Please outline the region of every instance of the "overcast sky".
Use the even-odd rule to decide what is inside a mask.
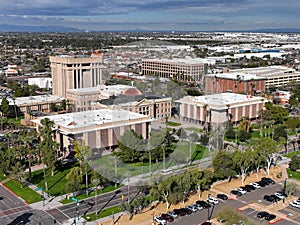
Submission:
[[[200,31],[221,30],[245,30],[267,28],[300,28],[300,0],[0,0],[0,23],[5,24],[43,26],[51,25],[78,28],[86,30],[104,31],[111,30],[133,30],[137,29],[148,30]]]

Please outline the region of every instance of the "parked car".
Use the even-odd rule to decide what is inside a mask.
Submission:
[[[174,211],[171,211],[167,213],[169,215],[173,217],[173,218],[177,218],[178,217],[178,213],[177,215]]]
[[[195,212],[199,209],[194,205],[190,205],[186,207],[188,209],[192,211],[193,212]]]
[[[273,194],[269,196],[273,197],[271,198],[274,198],[275,202],[280,201],[282,199],[277,196]]]
[[[160,217],[164,219],[168,222],[173,222],[174,221],[174,217],[171,216],[171,215],[164,213],[163,215],[162,213]]]
[[[193,206],[194,206],[199,210],[203,210],[203,206],[199,206],[201,205],[194,204]]]
[[[300,201],[299,200],[295,200],[289,203],[292,207],[300,208]]]
[[[267,184],[266,183],[262,181],[258,181],[257,183],[261,186],[259,187],[265,187]]]
[[[242,193],[241,192],[236,190],[233,190],[229,193],[231,193],[238,196],[242,196]]]
[[[284,194],[281,192],[275,192],[274,195],[278,197],[278,198],[282,200],[282,199],[286,198],[285,194]]]
[[[254,186],[250,184],[246,185],[245,184],[245,188],[249,188],[251,190],[256,190],[255,186]]]
[[[168,222],[166,220],[159,216],[154,216],[154,221],[161,224],[165,224]]]
[[[219,203],[219,200],[213,197],[208,197],[207,200],[208,203],[215,204],[215,205]]]
[[[212,223],[208,221],[201,223],[201,225],[212,225]]]
[[[197,199],[196,204],[203,207],[204,208],[209,208],[212,206],[210,204],[202,200],[198,200]]]
[[[236,190],[242,193],[242,194],[246,194],[248,192],[246,191],[241,188],[236,188],[238,189],[234,189]]]
[[[228,200],[228,196],[225,194],[217,194],[217,198],[224,200]]]
[[[257,216],[259,218],[264,218],[269,215],[269,213],[264,211],[262,211],[258,213]]]
[[[268,185],[271,184],[275,184],[275,181],[270,178],[264,177],[260,179],[262,180],[261,181],[268,183]]]
[[[275,201],[274,197],[273,197],[269,195],[266,195],[262,198],[265,200],[270,202],[274,202]]]
[[[252,183],[249,184],[253,186],[257,189],[260,189],[262,187],[256,182],[254,182]]]
[[[186,207],[181,209],[186,211],[186,214],[192,214],[193,212],[193,211]]]
[[[265,220],[269,220],[268,221],[272,220],[276,218],[276,215],[272,214],[267,214],[269,215],[265,216]]]
[[[243,190],[247,192],[251,192],[253,190],[251,188],[244,186],[239,187]]]
[[[185,210],[179,209],[174,209],[174,211],[173,209],[174,213],[180,216],[185,216],[187,214]]]

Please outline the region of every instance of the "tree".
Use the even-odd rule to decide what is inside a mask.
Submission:
[[[270,174],[270,168],[271,166],[275,161],[274,155],[279,152],[280,148],[280,144],[268,137],[263,137],[265,138],[261,138],[256,141],[253,146],[254,151],[259,152],[264,159],[267,164],[267,172],[269,176]]]
[[[250,148],[246,148],[246,150],[242,152],[243,151],[237,150],[234,153],[233,159],[233,163],[235,164],[239,171],[242,177],[242,185],[244,185],[244,182],[247,174],[251,166],[252,160],[252,151]]]
[[[263,113],[263,120],[266,121],[270,121],[274,120],[275,122],[275,124],[283,123],[284,121],[288,116],[288,110],[280,106],[274,105],[272,103],[268,102],[265,105],[266,110]]]
[[[82,177],[80,173],[80,169],[79,167],[75,167],[70,170],[70,171],[66,176],[67,183],[65,185],[66,191],[75,193],[75,192],[80,190],[81,188]]]
[[[293,194],[298,191],[299,191],[299,185],[298,187],[297,183],[293,182],[287,182],[286,184],[285,191],[288,196]]]
[[[75,143],[74,144],[75,158],[77,158],[80,164],[80,173],[82,174],[83,163],[84,165],[85,163],[85,175],[86,191],[86,195],[88,195],[88,166],[86,165],[88,157],[91,156],[92,152],[92,150],[87,146],[83,140],[77,140],[73,142]]]
[[[54,175],[55,163],[55,152],[58,145],[57,143],[53,141],[53,134],[52,127],[54,126],[54,122],[52,121],[48,118],[45,118],[41,120],[41,126],[39,127],[39,131],[41,135],[42,139],[40,143],[39,144],[40,152],[41,160],[42,158],[44,177],[46,190],[48,190],[48,186],[46,177],[45,164],[51,170],[52,174],[52,176]]]
[[[1,105],[1,107],[2,115],[6,117],[9,116],[10,112],[10,109],[9,102],[6,98],[2,98]]]
[[[295,171],[300,169],[300,155],[293,155],[289,164],[290,169],[294,170]]]
[[[215,172],[214,173],[215,176],[220,179],[229,178],[230,178],[235,175],[236,175],[235,168],[233,161],[234,154],[233,152],[219,151],[218,151],[217,155],[213,158],[212,165]]]

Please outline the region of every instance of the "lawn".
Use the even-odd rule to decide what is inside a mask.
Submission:
[[[295,155],[299,155],[300,153],[300,151],[295,151],[297,152],[290,152],[287,154],[282,155],[289,158],[291,158]]]
[[[288,168],[287,169],[287,173],[289,177],[289,178],[293,179],[300,180],[300,172],[294,171]]]
[[[0,174],[0,182],[5,179],[8,177],[4,176],[4,174]]]
[[[180,126],[181,124],[176,122],[170,121],[166,123],[168,124],[166,125],[173,126]]]
[[[82,216],[88,221],[92,221],[96,220],[100,218],[103,218],[108,216],[112,216],[114,214],[121,212],[120,208],[118,207],[120,206],[116,206],[102,210],[99,213],[98,211],[98,216],[96,216],[96,213],[89,214],[85,216]]]
[[[41,195],[37,193],[33,190],[26,186],[25,186],[22,188],[19,182],[18,182],[14,180],[10,180],[5,183],[5,186],[8,188],[23,199],[28,203],[30,204],[33,203],[38,202],[42,200]]]
[[[192,127],[187,127],[189,128],[185,128],[185,130],[195,132],[202,133],[203,131],[203,130],[198,128]]]
[[[55,171],[54,176],[51,176],[51,171],[48,169],[46,169],[46,177],[48,185],[48,191],[45,191],[46,192],[53,196],[57,196],[61,195],[66,194],[65,188],[66,180],[66,176],[69,172],[72,167],[78,166],[78,163],[68,163],[70,164],[65,164],[56,170]],[[43,170],[37,170],[39,171],[34,171],[32,174],[32,180],[31,182],[36,185],[40,188],[44,188],[44,190],[45,190],[45,186],[44,179]]]

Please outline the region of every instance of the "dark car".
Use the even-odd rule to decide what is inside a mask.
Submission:
[[[217,194],[217,198],[224,200],[228,200],[228,196],[225,194]]]
[[[271,184],[275,184],[275,181],[270,178],[264,177],[260,180],[267,183],[269,184],[267,185]]]
[[[180,216],[185,216],[187,214],[185,210],[179,209],[174,209],[174,211],[173,209],[174,213]]]
[[[245,185],[245,187],[251,189],[252,190],[256,190],[256,189],[253,185],[247,184],[249,185]]]
[[[269,215],[265,216],[265,220],[269,220],[268,221],[272,220],[276,218],[276,215],[272,214],[267,214]]]
[[[187,208],[181,208],[181,209],[186,211],[186,214],[192,214],[193,212],[193,211]]]
[[[257,183],[262,187],[265,187],[267,184],[266,183],[262,181],[258,181]]]
[[[203,207],[204,208],[209,208],[212,206],[210,204],[205,201],[201,200],[200,200],[196,201],[195,205],[196,204]]]
[[[275,203],[276,201],[280,201],[282,199],[277,196],[273,194],[271,195],[269,196],[273,198],[274,198]]]
[[[174,220],[174,218],[168,214],[161,214],[161,216],[160,217],[164,219],[168,222],[173,222]]]
[[[236,190],[233,190],[229,193],[231,193],[238,196],[242,196],[242,193]]]
[[[270,195],[266,195],[262,198],[265,200],[270,202],[274,202],[275,200],[276,199],[272,196]]]
[[[264,218],[269,215],[269,213],[264,211],[262,211],[258,213],[257,216],[259,218]]]
[[[244,186],[241,186],[240,188],[245,191],[250,192],[252,191],[252,189],[248,187]]]
[[[208,221],[201,223],[201,225],[212,225],[212,223]]]

